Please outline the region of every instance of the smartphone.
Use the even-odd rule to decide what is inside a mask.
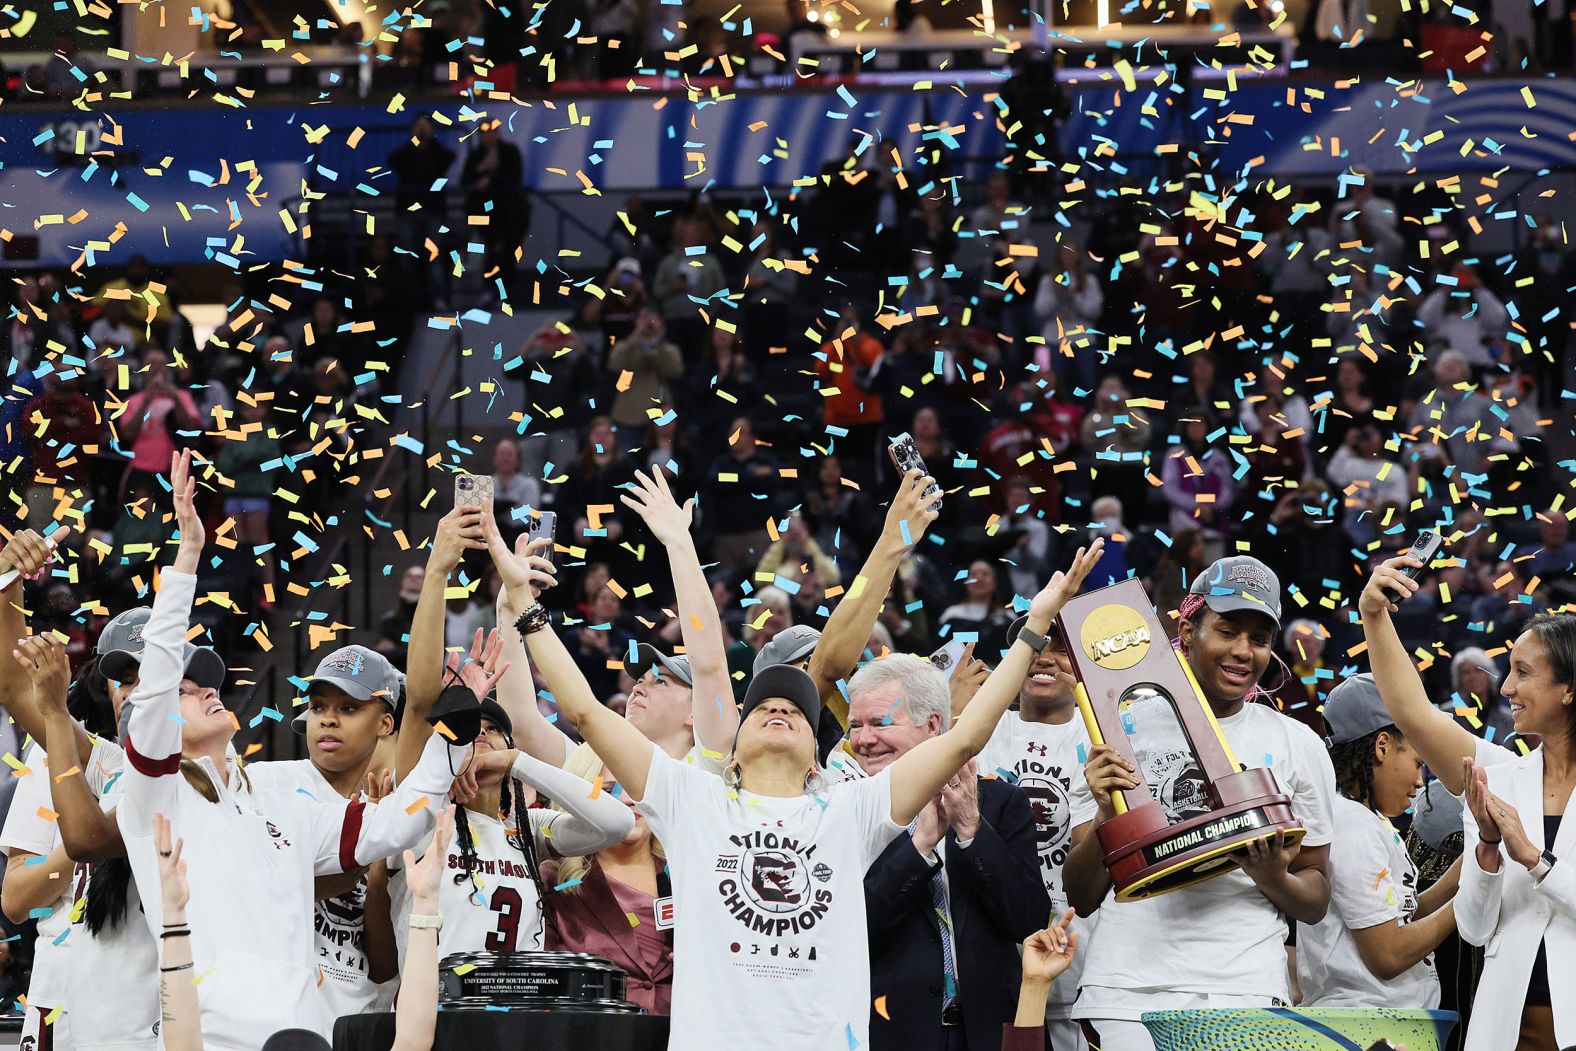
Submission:
[[[474,506],[491,510],[494,501],[495,481],[491,476],[462,473],[456,476],[454,506]]]
[[[1437,532],[1425,529],[1420,531],[1410,549],[1405,553],[1407,557],[1419,560],[1423,565],[1414,567],[1407,567],[1402,570],[1404,575],[1415,580],[1438,554],[1443,545],[1443,537]],[[1393,597],[1397,604],[1404,596]]]
[[[962,662],[964,652],[966,644],[955,640],[949,640],[945,645],[932,653],[929,658],[934,668],[942,672],[949,680]]]
[[[900,476],[915,468],[926,474],[929,473],[912,436],[905,432],[894,437],[889,447],[889,455]],[[939,512],[942,502],[943,489],[938,484],[933,482],[924,495],[934,495],[938,498],[931,505],[931,509]]]
[[[527,515],[524,521],[526,535],[533,541],[543,538],[553,542],[556,532],[556,512],[548,511],[543,511]],[[551,544],[541,552],[541,556],[553,562],[553,548]]]

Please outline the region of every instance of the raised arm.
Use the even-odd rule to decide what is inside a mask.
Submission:
[[[883,531],[863,566],[833,611],[811,656],[807,671],[814,680],[824,703],[846,730],[848,702],[837,684],[849,678],[858,664],[903,557],[917,544],[938,513],[930,509],[935,499],[924,495],[934,479],[915,468],[906,473],[886,515]]]
[[[455,746],[436,734],[430,735],[418,761],[408,775],[397,783],[392,793],[373,803],[356,800],[333,800],[308,804],[303,812],[315,838],[315,872],[319,875],[348,872],[382,858],[398,856],[400,852],[415,845],[430,829],[433,813],[446,797],[456,774],[480,768],[470,743]]]
[[[154,816],[153,832],[161,883],[163,932],[160,942],[160,1028],[165,1051],[204,1051],[189,928],[185,911],[189,898],[186,863],[182,858],[183,840],[174,838],[170,819],[161,813]]]
[[[498,682],[496,698],[510,718],[516,745],[524,752],[549,765],[562,767],[576,743],[560,728],[543,715],[536,702],[534,683],[524,639],[514,624],[526,603],[515,603],[506,584],[500,591],[497,601],[497,629],[501,642],[501,658],[510,669]],[[526,533],[517,538],[515,556],[522,559],[527,557],[527,546],[532,542]]]
[[[101,809],[84,773],[91,750],[79,751],[79,739],[87,736],[69,715],[66,702],[66,685],[71,671],[62,645],[46,637],[34,637],[21,642],[22,662],[31,672],[35,706],[44,714],[47,735],[55,745],[47,748],[49,785],[62,843],[73,860],[91,864],[126,854],[116,822]]]
[[[562,857],[589,856],[623,841],[634,828],[634,816],[630,809],[609,792],[601,791],[582,778],[516,750],[511,765],[512,775],[552,800],[562,809],[550,811],[532,810],[532,823],[553,854]]]
[[[619,500],[640,515],[666,550],[674,583],[678,618],[693,678],[692,704],[694,736],[703,750],[725,756],[730,751],[740,722],[728,670],[720,615],[703,572],[693,538],[693,498],[680,507],[672,495],[664,472],[658,467],[650,475],[637,471],[632,489]]]
[[[1045,635],[1066,602],[1076,594],[1103,551],[1104,539],[1099,537],[1088,549],[1080,548],[1067,573],[1057,572],[1032,601],[1024,630],[949,731],[920,743],[891,765],[892,821],[906,826],[964,763],[978,754],[1019,691],[1037,651],[1030,646],[1024,634]]]
[[[490,519],[483,521],[488,547],[512,601],[521,601],[521,609],[508,611],[517,619],[526,611],[540,617],[540,627],[528,629],[532,657],[541,670],[561,713],[571,720],[600,756],[626,792],[637,802],[642,799],[655,745],[629,723],[599,702],[570,654],[550,627],[538,600],[541,591],[555,583],[553,564],[537,555],[518,556],[508,548],[497,531],[496,523]],[[533,552],[548,542],[543,538],[528,545],[527,552]]]
[[[426,719],[443,688],[444,672],[444,625],[445,593],[449,578],[464,556],[466,550],[483,548],[481,520],[487,515],[477,506],[456,506],[439,521],[429,554],[423,586],[413,617],[407,654],[406,705],[396,746],[396,780],[402,780],[418,762],[432,729]]]
[[[15,569],[19,576],[0,593],[0,704],[11,716],[21,731],[47,747],[45,719],[35,702],[30,672],[15,657],[19,641],[29,635],[23,609],[23,581],[40,572],[54,554],[48,542],[33,530],[18,530],[0,551],[0,575]],[[84,754],[87,748],[85,731],[80,731],[79,748]],[[58,530],[52,537],[57,541],[64,536]]]
[[[126,751],[125,790],[116,814],[123,835],[147,835],[151,830],[154,813],[174,814],[182,747],[178,692],[184,671],[184,648],[196,583],[195,575],[206,535],[194,507],[195,480],[190,477],[191,451],[186,449],[175,456],[170,473],[180,539],[174,564],[162,574],[162,585],[152,605],[152,613],[144,629],[144,648],[137,685],[126,703],[131,706],[124,745]]]
[[[425,921],[420,927],[413,922],[409,932],[404,969],[396,1008],[395,1033],[391,1051],[430,1051],[434,1044],[439,991],[438,956],[439,928],[429,924],[433,919],[442,920],[439,904],[439,882],[443,875],[454,828],[454,807],[448,806],[439,813],[432,845],[418,861],[411,850],[404,851],[404,865],[407,883],[412,899],[409,921]]]
[[[1397,609],[1389,591],[1408,598],[1420,585],[1402,572],[1405,567],[1422,565],[1415,559],[1403,556],[1384,561],[1374,572],[1358,599],[1372,672],[1390,717],[1404,736],[1451,793],[1460,796],[1464,789],[1463,760],[1476,757],[1478,740],[1447,713],[1431,703],[1423,683],[1389,615]]]

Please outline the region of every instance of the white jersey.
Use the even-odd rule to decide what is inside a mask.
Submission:
[[[340,799],[312,801],[293,791],[249,790],[240,772],[223,775],[207,757],[194,761],[219,800],[211,803],[182,773],[178,689],[183,676],[183,650],[196,582],[194,575],[166,569],[144,633],[145,648],[125,738],[125,789],[116,815],[136,878],[144,888],[160,885],[152,834],[153,814],[167,814],[184,842],[191,892],[188,913],[205,1047],[212,1051],[257,1051],[282,1020],[329,1036],[333,1027],[318,992],[313,929],[314,875],[339,873],[413,846],[432,826],[432,808],[444,799],[467,753],[433,737],[413,771],[379,804],[363,804]],[[143,906],[151,932],[162,930],[161,903],[149,897]]]
[[[333,1018],[365,1013],[373,1008],[379,987],[371,979],[365,945],[365,905],[367,882],[364,875],[350,891],[330,899],[318,899],[314,906],[315,961],[323,980],[318,990]],[[331,801],[343,798],[309,759],[260,762],[245,767],[255,789],[292,792],[315,801]]]
[[[780,799],[729,788],[713,776],[654,750],[641,809],[667,852],[675,895],[684,913],[675,930],[675,972],[669,1047],[675,1051],[732,1051],[745,1033],[752,1051],[844,1051],[867,1046],[871,993],[863,877],[871,864],[903,828],[892,822],[890,771],[862,780],[838,782],[820,793]]]
[[[128,880],[126,908],[122,921],[94,936],[79,913],[70,936],[73,945],[68,999],[73,1051],[159,1051],[158,969],[160,948],[147,927],[136,879]],[[115,772],[101,788],[90,775],[88,784],[99,796],[100,807],[107,813],[116,809],[124,781],[119,772],[125,756],[116,744],[96,741],[92,766],[104,768],[113,763]]]
[[[34,965],[28,991],[28,1004],[37,1007],[65,1007],[69,989],[71,908],[84,891],[88,867],[76,864],[59,882],[59,893],[49,905],[32,910],[31,917],[36,921],[37,939],[35,944]],[[46,753],[36,743],[28,750],[23,760],[28,773],[22,777],[15,791],[0,837],[0,847],[9,855],[18,849],[38,856],[40,865],[61,843],[53,809]]]
[[[1416,869],[1400,837],[1388,820],[1361,804],[1343,796],[1334,800],[1335,836],[1330,849],[1331,903],[1325,918],[1315,926],[1299,925],[1297,965],[1305,1006],[1417,1009],[1436,1009],[1442,992],[1431,954],[1388,982],[1375,976],[1364,963],[1352,932],[1383,924],[1410,923],[1418,907],[1418,881]]]
[[[1214,994],[1256,998],[1265,1006],[1290,1000],[1285,944],[1288,935],[1287,920],[1239,869],[1199,884],[1150,899],[1119,904],[1109,894],[1099,910],[1101,928],[1086,957],[1080,994],[1072,1015],[1078,1018],[1138,1019],[1143,1010],[1168,1009],[1164,994]],[[1217,720],[1236,757],[1245,767],[1271,769],[1307,832],[1302,844],[1309,849],[1332,842],[1332,805],[1336,796],[1333,767],[1322,741],[1304,725],[1261,704],[1248,703],[1236,715]],[[1084,778],[1074,782],[1074,810],[1088,806],[1089,790]]]
[[[1026,722],[1017,711],[1006,711],[976,762],[980,776],[996,776],[1016,784],[1028,796],[1036,819],[1041,876],[1055,916],[1069,908],[1063,878],[1063,867],[1071,847],[1071,830],[1095,817],[1096,809],[1087,792],[1079,796],[1081,809],[1074,809],[1073,784],[1084,783],[1083,769],[1091,745],[1087,729],[1077,712],[1064,724]],[[1079,933],[1079,950],[1069,970],[1051,986],[1048,1012],[1055,1018],[1067,1017],[1077,993],[1080,975],[1100,916],[1074,919],[1073,929]]]

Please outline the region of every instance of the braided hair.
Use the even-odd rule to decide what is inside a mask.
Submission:
[[[1380,734],[1387,733],[1394,739],[1400,739],[1400,731],[1392,724],[1353,740],[1330,746],[1330,756],[1334,769],[1337,789],[1345,796],[1371,809],[1375,807],[1374,794],[1374,770],[1376,763],[1375,745]]]
[[[1260,703],[1272,703],[1274,692],[1280,690],[1292,677],[1292,673],[1272,647],[1271,658],[1280,668],[1281,678],[1273,688],[1266,689],[1261,682],[1255,683],[1243,700],[1245,704]],[[1203,596],[1190,593],[1184,597],[1177,610],[1180,620],[1192,623],[1196,630],[1201,626],[1204,614],[1208,609]],[[1173,647],[1185,657],[1189,656],[1189,647],[1183,642],[1180,631],[1172,643]]]
[[[515,777],[506,778],[501,790],[499,818],[504,824],[507,842],[522,853],[528,877],[536,888],[538,916],[545,937],[547,927],[555,921],[548,903],[548,893],[540,874],[541,862],[530,820],[522,783]],[[482,889],[477,877],[478,862],[474,836],[469,826],[466,806],[455,807],[455,841],[459,848],[462,860],[461,870],[452,877],[456,886],[470,880],[475,893]],[[511,736],[504,734],[509,748],[515,747]],[[515,827],[508,826],[511,816],[515,818]]]
[[[126,919],[132,873],[128,858],[122,856],[95,863],[90,868],[83,917],[89,931],[96,937],[119,927]],[[84,664],[67,690],[67,708],[70,715],[81,723],[90,735],[107,740],[115,740],[118,735],[114,706],[107,680],[100,667],[102,658],[96,655]]]

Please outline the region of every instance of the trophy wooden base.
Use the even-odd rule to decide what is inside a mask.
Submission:
[[[1161,804],[1153,799],[1102,824],[1097,831],[1119,903],[1157,896],[1213,878],[1238,865],[1241,851],[1251,842],[1270,839],[1284,831],[1291,842],[1300,842],[1306,831],[1292,814],[1290,799],[1282,793],[1269,770],[1253,769],[1222,777],[1213,784],[1223,802],[1220,808],[1176,824],[1169,824]]]

